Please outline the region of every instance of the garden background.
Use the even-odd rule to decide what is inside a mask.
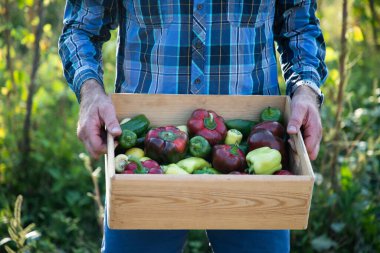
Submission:
[[[76,138],[76,124],[79,106],[73,93],[68,87],[63,77],[61,64],[57,51],[57,41],[62,29],[64,1],[52,0],[0,0],[0,252],[12,249],[16,252],[99,252],[102,232],[100,215],[104,196],[104,177],[103,160],[93,161],[86,156],[84,147]],[[380,252],[380,56],[380,0],[318,0],[319,16],[327,45],[326,61],[329,68],[329,76],[323,88],[325,103],[321,111],[324,130],[324,135],[319,156],[313,164],[316,177],[308,229],[304,231],[292,231],[291,238],[292,252]],[[113,31],[111,40],[103,46],[106,91],[112,93],[115,70],[116,31]],[[201,231],[191,231],[186,246],[186,253],[209,252],[205,234]],[[279,76],[282,90],[284,86],[283,78]]]

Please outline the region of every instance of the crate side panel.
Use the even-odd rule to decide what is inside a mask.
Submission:
[[[260,112],[265,108],[269,106],[275,106],[283,110],[286,102],[286,96],[242,96],[238,95],[234,96],[222,95],[181,95],[147,94],[112,94],[112,98],[119,120],[126,117],[131,117],[143,113],[150,119],[152,124],[159,126],[170,124],[180,125],[181,124],[186,124],[187,120],[190,116],[193,110],[200,108],[204,108],[209,110],[213,110],[227,119],[240,118],[245,119],[258,120]]]
[[[158,179],[158,177],[145,178],[133,177],[121,180],[114,180],[112,190],[113,221],[114,228],[196,229],[267,229],[271,228],[282,229],[288,228],[299,229],[306,227],[311,185],[307,178],[295,180],[271,180],[246,180],[241,176],[237,176],[236,180],[230,177],[194,177],[190,179],[179,176],[178,178],[172,177]]]

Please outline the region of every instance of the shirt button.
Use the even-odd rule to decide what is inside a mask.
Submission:
[[[203,4],[198,4],[197,6],[197,10],[202,10],[203,8]]]
[[[203,43],[199,41],[196,43],[196,49],[201,49],[203,47]]]
[[[195,79],[194,83],[196,84],[200,84],[201,81],[200,78],[196,78],[198,79]]]

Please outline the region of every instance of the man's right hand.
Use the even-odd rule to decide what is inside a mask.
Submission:
[[[116,116],[114,107],[110,98],[106,94],[102,86],[94,79],[86,80],[81,89],[81,99],[77,133],[78,138],[84,143],[86,148],[92,157],[98,159],[100,155],[105,154],[107,151],[106,132],[104,126],[112,136],[116,137],[120,135],[122,131]]]

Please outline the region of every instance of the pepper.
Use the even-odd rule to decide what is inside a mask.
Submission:
[[[253,127],[251,133],[258,132],[256,131],[262,130],[266,130],[270,131],[273,135],[283,139],[285,138],[285,133],[286,133],[285,129],[281,123],[274,121],[265,121],[258,124]]]
[[[191,174],[194,171],[200,169],[204,167],[210,167],[211,165],[211,164],[202,158],[198,157],[188,157],[190,158],[186,158],[178,162],[177,165],[183,169],[187,172]]]
[[[127,164],[127,165],[125,169],[124,174],[163,174],[163,171],[160,166],[156,161],[152,160],[147,160],[142,162],[137,158],[133,156],[128,156],[128,160],[131,162]]]
[[[213,167],[219,171],[226,174],[231,172],[232,171],[244,171],[246,167],[245,155],[244,154],[238,147],[237,145],[232,145],[234,146],[224,144],[222,145],[217,145],[213,147],[212,160]]]
[[[163,165],[162,168],[165,174],[176,174],[185,175],[189,174],[189,173],[176,164],[174,163],[167,165]]]
[[[188,130],[186,125],[180,125],[175,127],[177,127],[177,128],[184,132],[188,134]]]
[[[119,141],[119,145],[123,148],[128,149],[132,147],[136,144],[137,138],[137,137],[136,133],[132,131],[127,129],[123,129],[122,132],[122,133],[118,140]]]
[[[262,147],[257,149],[256,149],[249,152],[246,157],[246,160],[249,166],[248,171],[251,174],[257,174],[268,175],[272,174],[277,171],[281,170],[282,167],[281,162],[281,154],[278,150],[269,148],[270,147]]]
[[[127,166],[129,159],[128,161],[128,156],[127,156],[123,154],[120,154],[115,157],[115,168],[116,172],[121,173],[125,170],[126,165]]]
[[[191,155],[195,157],[198,157],[205,158],[209,156],[211,152],[211,147],[209,143],[204,137],[200,136],[195,136],[191,138],[189,144],[189,150]]]
[[[208,111],[204,109],[196,109],[192,114],[187,123],[188,131],[189,129],[189,134],[193,136],[198,135],[203,137],[209,142],[211,146],[221,143],[224,139],[226,135],[227,131],[224,121],[223,117],[219,116],[213,111]]]
[[[234,129],[238,130],[243,134],[243,138],[247,138],[247,137],[250,133],[252,128],[256,123],[256,122],[251,120],[237,119],[230,119],[232,120],[227,120],[226,119],[225,124],[228,129]]]
[[[145,140],[145,154],[152,159],[164,164],[171,163],[175,163],[184,158],[186,154],[187,148],[188,139],[188,135],[174,126],[165,126],[152,129],[147,133]]]
[[[295,175],[293,173],[287,170],[282,169],[280,170],[275,172],[274,175]]]
[[[227,131],[227,135],[225,139],[225,144],[229,145],[240,144],[242,140],[243,136],[241,132],[239,130],[233,129],[231,129]]]
[[[213,168],[209,167],[206,167],[193,171],[193,174],[220,174],[220,172]]]
[[[143,150],[140,148],[135,147],[128,149],[125,153],[125,155],[132,156],[134,156],[140,159],[145,156],[145,154]]]
[[[261,112],[260,117],[261,121],[274,121],[281,122],[282,120],[282,113],[280,109],[272,107],[269,106]]]

